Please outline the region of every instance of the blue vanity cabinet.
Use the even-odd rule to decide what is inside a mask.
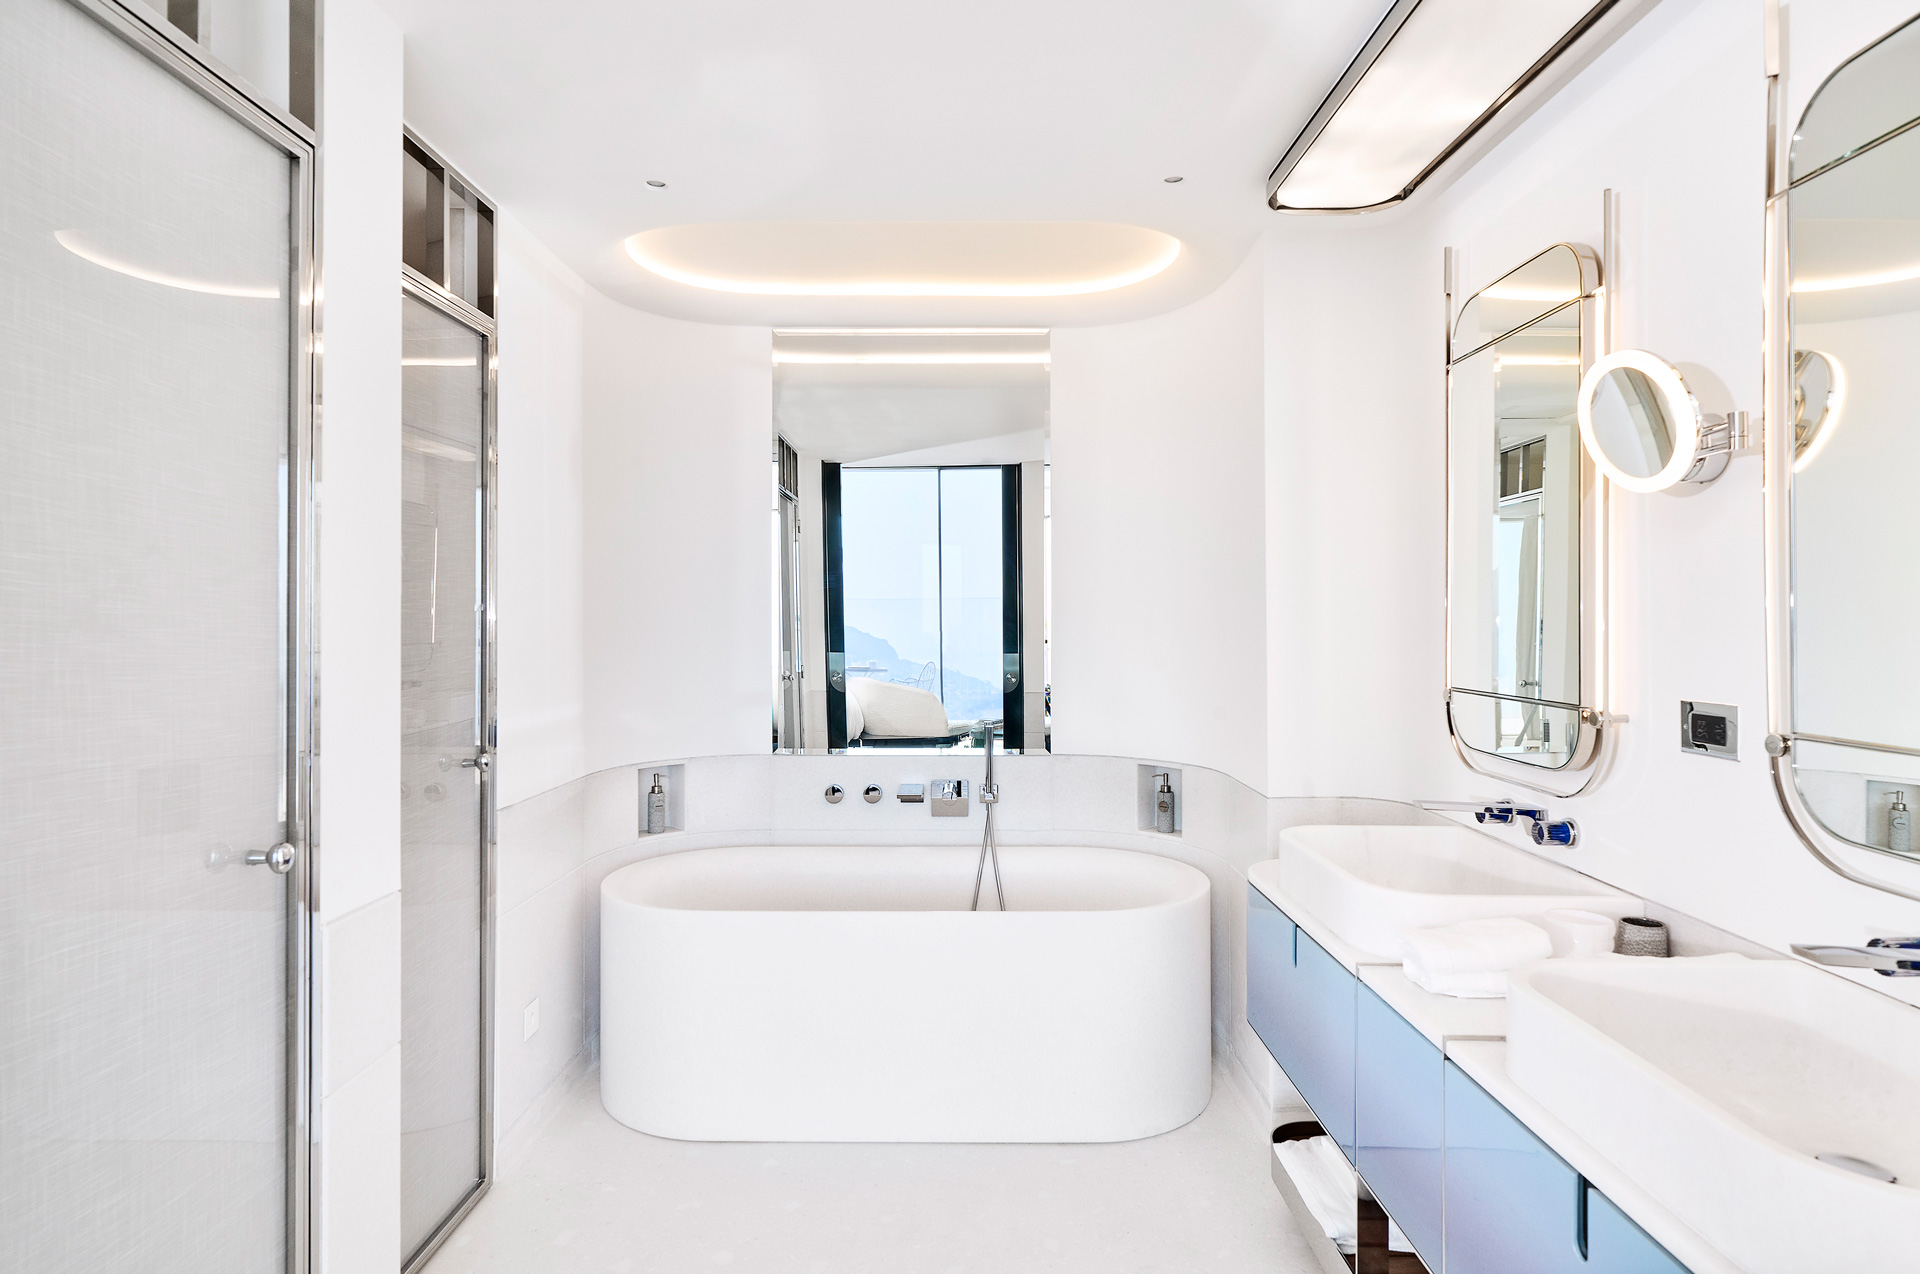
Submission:
[[[1355,1086],[1355,1165],[1373,1194],[1400,1227],[1430,1270],[1440,1270],[1442,1233],[1443,1058],[1440,1050],[1363,982],[1358,985]]]
[[[1329,1134],[1351,1161],[1354,1154],[1354,1052],[1357,978],[1256,889],[1250,886],[1247,928],[1248,1015],[1250,1024]]]
[[[1595,1274],[1580,1248],[1579,1218],[1587,1183],[1516,1118],[1449,1060],[1444,1063],[1444,1109],[1445,1271],[1454,1274]]]
[[[1587,1274],[1688,1274],[1687,1269],[1626,1215],[1598,1189],[1586,1182]]]

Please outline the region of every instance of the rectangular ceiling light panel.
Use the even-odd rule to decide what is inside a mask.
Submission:
[[[1401,201],[1615,6],[1612,0],[1398,0],[1289,150],[1270,178],[1270,205],[1282,211],[1364,211]]]

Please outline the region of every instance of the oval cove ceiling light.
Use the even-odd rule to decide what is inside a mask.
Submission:
[[[663,227],[633,235],[624,242],[630,258],[653,274],[692,287],[748,295],[878,297],[1061,297],[1105,292],[1145,281],[1165,271],[1182,252],[1179,239],[1140,226],[1092,222],[839,222],[835,223],[706,223]]]

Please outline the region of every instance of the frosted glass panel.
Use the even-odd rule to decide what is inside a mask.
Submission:
[[[290,346],[291,159],[63,0],[7,0],[0,13],[0,583],[0,1269],[47,1274],[260,1274],[285,1268],[288,878],[243,860],[283,839],[285,526]]]
[[[402,604],[403,808],[402,886],[403,930],[402,1256],[415,1252],[475,1185],[480,1175],[482,870],[480,770],[469,766],[482,739],[480,615],[485,341],[477,332],[410,296],[403,304]]]

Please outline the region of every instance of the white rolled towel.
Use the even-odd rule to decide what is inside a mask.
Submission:
[[[1433,993],[1464,998],[1500,998],[1506,995],[1506,970],[1551,956],[1554,944],[1546,931],[1537,925],[1515,918],[1489,918],[1403,931],[1404,970],[1410,981]]]
[[[1344,1254],[1353,1255],[1357,1246],[1357,1192],[1354,1171],[1330,1137],[1324,1135],[1274,1144],[1274,1153],[1328,1239]]]

